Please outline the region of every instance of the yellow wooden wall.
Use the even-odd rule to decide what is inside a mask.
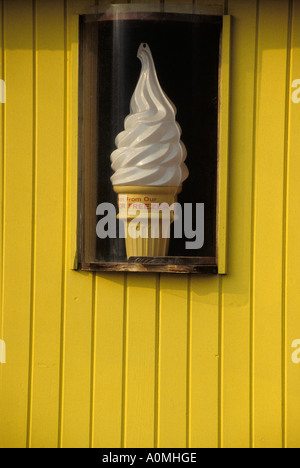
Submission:
[[[300,338],[300,105],[292,102],[292,81],[300,78],[300,0],[227,0],[197,0],[197,4],[221,5],[232,17],[232,57],[230,126],[228,276],[189,276],[121,274],[91,274],[72,271],[76,207],[77,133],[76,118],[77,22],[73,12],[85,11],[95,0],[0,0],[0,79],[5,80],[7,88],[6,104],[0,104],[0,276],[0,338],[6,341],[8,363],[0,365],[0,447],[198,447],[255,448],[300,447],[300,364],[292,363],[293,341]]]

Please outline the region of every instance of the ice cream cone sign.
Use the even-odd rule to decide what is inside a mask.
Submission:
[[[173,219],[173,211],[172,207],[181,188],[189,173],[185,163],[187,154],[186,149],[181,139],[181,129],[176,120],[176,107],[161,88],[150,49],[147,43],[140,43],[137,55],[141,62],[141,70],[138,82],[130,102],[130,114],[125,118],[123,131],[117,135],[115,142],[117,148],[111,155],[112,168],[114,173],[111,179],[114,190],[118,194],[119,216],[125,223],[127,257],[136,256],[166,256],[168,252],[169,237],[163,228],[163,222],[168,213],[170,219],[169,226]]]

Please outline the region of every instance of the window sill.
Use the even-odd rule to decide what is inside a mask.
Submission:
[[[193,274],[218,274],[218,268],[216,258],[212,257],[150,257],[131,257],[128,262],[120,263],[99,262],[83,263],[79,264],[78,270],[96,272],[128,272],[151,273]]]

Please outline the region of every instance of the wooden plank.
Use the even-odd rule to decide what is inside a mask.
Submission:
[[[3,317],[2,303],[3,287],[3,256],[4,250],[3,243],[4,235],[3,237],[4,227],[4,173],[5,169],[4,158],[4,127],[5,105],[3,101],[3,85],[5,88],[4,63],[4,27],[3,8],[4,4],[2,0],[0,2],[0,73],[0,80],[2,80],[1,84],[0,95],[2,99],[0,101],[0,158],[1,162],[0,169],[0,269],[1,273],[0,282],[0,339],[4,339],[3,336],[3,325],[2,321]],[[1,384],[2,366],[0,366],[0,388]]]
[[[258,40],[256,132],[255,209],[254,228],[254,263],[253,292],[254,316],[253,343],[253,394],[254,448],[282,448],[282,345],[283,261],[282,251],[283,235],[285,144],[286,98],[288,23],[289,1],[281,1],[261,0],[259,11]]]
[[[285,398],[286,409],[285,413],[286,421],[284,439],[287,448],[300,448],[299,428],[300,414],[299,371],[300,365],[296,359],[292,360],[293,354],[297,349],[293,347],[294,341],[300,339],[300,293],[298,285],[300,281],[300,267],[299,250],[300,240],[299,229],[300,209],[299,205],[300,195],[300,163],[299,159],[300,141],[299,129],[300,119],[300,105],[297,100],[293,94],[299,87],[291,87],[295,80],[300,79],[300,6],[299,2],[293,2],[292,42],[291,59],[291,70],[289,86],[289,140],[287,174],[287,211],[286,276],[286,299],[285,303],[286,309],[286,353],[285,357],[286,375],[282,376],[286,379],[285,386],[286,400]]]
[[[231,85],[231,96],[230,169],[228,234],[229,238],[228,249],[228,275],[222,278],[222,289],[221,344],[222,348],[221,361],[220,404],[220,445],[226,448],[249,448],[251,444],[251,382],[250,378],[251,310],[251,279],[252,211],[252,204],[254,136],[253,123],[254,119],[255,97],[256,15],[256,1],[241,2],[237,0],[229,0],[228,5],[229,12],[234,18],[231,47],[232,60]]]
[[[63,243],[64,247],[63,289],[62,306],[62,332],[60,406],[59,447],[90,447],[91,419],[91,379],[92,341],[94,309],[94,287],[92,275],[84,272],[71,271],[69,252],[74,244],[74,225],[73,208],[76,204],[77,191],[73,185],[76,171],[78,153],[74,145],[74,125],[76,125],[77,105],[77,94],[73,88],[75,80],[73,75],[78,69],[78,13],[87,6],[89,0],[68,0],[65,18],[66,43],[65,54],[65,69],[66,73],[65,90],[65,167],[64,218],[65,222]]]
[[[189,446],[195,448],[218,448],[219,436],[219,364],[220,360],[219,337],[219,277],[212,278],[208,276],[204,277],[193,276],[191,280],[190,308],[191,312],[190,323],[190,351],[189,386],[189,403],[188,407],[189,421],[189,429],[188,438]]]
[[[97,223],[96,211],[97,205],[97,196],[96,198],[98,179],[98,169],[97,165],[98,157],[98,138],[97,134],[98,122],[98,101],[97,97],[98,87],[97,73],[98,65],[98,27],[94,25],[87,30],[85,29],[82,35],[82,63],[80,73],[83,75],[83,70],[88,70],[84,74],[80,79],[80,94],[82,95],[80,105],[82,108],[82,114],[79,119],[83,122],[81,131],[83,144],[79,154],[80,159],[80,177],[82,180],[81,197],[82,213],[79,214],[82,221],[83,227],[80,227],[83,240],[82,244],[82,256],[85,261],[90,261],[96,258],[96,242],[95,227]]]
[[[32,159],[33,147],[32,137],[33,133],[33,94],[32,90],[33,74],[33,42],[32,1],[17,0],[13,2],[6,0],[4,4],[5,75],[7,87],[7,101],[5,105],[5,123],[6,135],[4,159],[5,177],[4,204],[4,248],[3,289],[3,331],[7,347],[7,364],[3,365],[0,395],[0,412],[1,416],[0,435],[0,446],[5,447],[24,448],[26,444],[27,430],[28,378],[29,366],[29,349],[32,293],[31,289],[32,237],[32,195],[33,163]]]
[[[124,416],[124,446],[130,448],[136,448],[153,447],[154,443],[155,401],[156,369],[156,319],[157,297],[157,280],[155,275],[142,276],[136,273],[135,275],[128,275],[127,286],[127,316],[126,333],[125,382]]]
[[[90,274],[67,271],[66,275],[63,332],[63,352],[61,393],[60,426],[60,446],[67,448],[88,448],[90,444],[91,378],[92,334],[93,306],[93,282]]]
[[[217,232],[218,274],[227,274],[227,236],[228,214],[228,175],[229,153],[229,128],[230,106],[230,82],[231,60],[231,17],[227,15],[223,17],[221,56],[220,89],[219,124],[219,146],[218,179],[218,197]]]
[[[35,133],[36,146],[35,151],[36,162],[35,221],[34,308],[34,328],[32,340],[33,358],[31,405],[30,446],[36,448],[48,447],[55,448],[58,443],[59,387],[61,304],[62,283],[61,279],[62,265],[64,158],[64,9],[61,0],[56,0],[50,3],[43,0],[37,0],[36,5],[35,20],[36,75],[34,79],[36,112],[35,119],[36,126]],[[40,430],[46,420],[47,422],[47,431]]]
[[[3,94],[0,89],[0,95],[2,99],[0,99],[0,158],[1,162],[0,167],[0,273],[1,271],[0,278],[0,339],[4,341],[3,322],[4,314],[2,301],[3,295],[3,273],[4,264],[3,260],[4,248],[3,242],[4,238],[4,174],[5,170],[4,157],[4,128],[5,104],[3,103]],[[4,81],[0,85],[5,87],[4,62],[4,21],[3,8],[4,4],[2,0],[0,2],[0,74],[0,79]],[[0,390],[3,385],[2,377],[3,363],[0,362]],[[1,395],[1,389],[0,391],[0,397]]]
[[[115,273],[111,275],[97,275],[96,280],[96,296],[95,305],[96,309],[95,330],[94,355],[93,383],[94,387],[93,392],[93,403],[92,414],[93,422],[92,447],[101,448],[111,447],[112,448],[120,448],[122,436],[122,414],[123,364],[124,314],[126,311],[124,308],[124,278],[122,274]]]
[[[93,290],[92,285],[92,278],[88,275],[77,275],[70,273],[66,279],[66,289],[64,325],[64,340],[63,369],[61,403],[61,433],[60,445],[66,448],[89,447],[90,439],[90,413],[91,351]],[[78,422],[75,427],[75,420]]]
[[[69,66],[66,70],[68,73],[68,86],[71,91],[68,95],[67,105],[68,113],[68,131],[66,134],[68,145],[68,155],[66,168],[68,173],[66,192],[68,207],[68,213],[70,214],[69,223],[70,249],[66,258],[68,268],[72,269],[77,267],[78,253],[78,240],[77,236],[78,226],[78,203],[79,189],[78,185],[79,151],[79,127],[78,123],[79,117],[79,64],[78,60],[79,54],[79,21],[78,14],[81,14],[88,2],[84,0],[80,1],[68,0],[67,6],[68,24],[68,35],[65,39],[68,41],[69,53],[68,62]]]
[[[187,438],[187,351],[188,331],[187,327],[188,317],[188,276],[171,278],[166,275],[161,275],[159,329],[159,350],[158,379],[158,401],[157,424],[157,446],[160,448],[186,448]]]

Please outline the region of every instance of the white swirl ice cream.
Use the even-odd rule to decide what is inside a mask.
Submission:
[[[186,149],[181,140],[181,129],[175,118],[177,109],[163,91],[159,83],[150,49],[147,44],[141,43],[137,55],[142,64],[140,76],[130,104],[130,113],[126,118],[124,124],[124,131],[118,134],[115,141],[117,148],[111,155],[112,168],[114,173],[111,179],[113,186],[165,186],[179,187],[187,179],[189,172],[184,162],[187,155]]]

